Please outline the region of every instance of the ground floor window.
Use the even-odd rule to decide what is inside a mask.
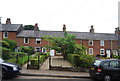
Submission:
[[[113,50],[112,53],[113,51],[113,55],[118,56],[118,50]]]
[[[35,51],[37,52],[41,52],[41,47],[35,47]]]
[[[89,54],[92,55],[93,55],[93,48],[89,48]]]
[[[48,50],[44,47],[35,47],[35,51],[38,52],[46,53],[47,51]]]
[[[100,55],[105,55],[105,51],[102,47],[102,49],[100,49]]]

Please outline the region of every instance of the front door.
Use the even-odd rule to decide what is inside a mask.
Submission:
[[[110,50],[106,50],[107,57],[111,57],[111,53]]]
[[[55,52],[55,50],[50,50],[50,56],[54,56]]]

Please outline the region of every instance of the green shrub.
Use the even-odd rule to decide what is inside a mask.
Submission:
[[[67,60],[72,63],[72,65],[76,67],[77,65],[77,63],[76,63],[78,59],[79,55],[77,54],[67,54]],[[77,58],[77,59],[76,60],[76,58]]]
[[[11,49],[9,50],[14,51],[15,47],[16,49],[17,42],[13,40],[10,40],[6,38],[3,40],[6,41],[8,44],[9,42],[10,48]]]
[[[18,59],[17,63],[18,65],[22,65],[28,62],[28,56],[24,54],[21,58],[18,54]],[[7,62],[16,63],[16,57],[6,60]],[[30,55],[30,60],[32,57],[32,55]]]
[[[89,67],[91,64],[95,59],[93,56],[86,54],[80,54],[82,55],[74,54],[67,54],[67,59],[74,67],[78,67],[89,68]]]
[[[81,62],[80,67],[90,68],[89,67],[91,64],[95,59],[92,55],[85,54],[81,54],[83,55],[80,55],[80,64]]]
[[[6,41],[0,41],[0,45],[2,45],[2,47],[6,48],[10,48],[10,44]]]
[[[31,65],[38,65],[38,59],[33,59],[31,60],[30,61]]]
[[[2,47],[1,50],[2,48],[2,57],[5,61],[6,60],[11,58],[11,54],[10,49]]]
[[[120,56],[114,55],[113,54],[113,58],[116,59],[120,59]]]
[[[20,46],[20,52],[28,53],[30,55],[34,53],[34,51],[32,47],[29,46],[25,47],[27,46]]]

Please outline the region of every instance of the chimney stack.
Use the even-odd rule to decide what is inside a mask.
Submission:
[[[6,24],[11,24],[11,20],[12,19],[8,18],[7,17]]]
[[[66,32],[66,26],[67,25],[63,24],[63,32]]]
[[[116,35],[120,35],[120,28],[118,27],[116,28],[115,29],[115,33]]]
[[[36,23],[34,27],[34,31],[38,31],[39,30],[38,25],[38,23]]]
[[[92,24],[91,26],[90,33],[94,33],[94,29]]]

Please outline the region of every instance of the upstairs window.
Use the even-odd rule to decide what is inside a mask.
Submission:
[[[105,50],[104,49],[100,49],[100,55],[105,55]]]
[[[89,46],[93,46],[93,40],[89,40],[88,42]]]
[[[25,38],[24,39],[24,43],[27,44],[29,43],[29,38],[27,37]]]
[[[8,32],[4,32],[3,36],[4,38],[8,38]]]
[[[104,40],[100,40],[100,46],[104,46]]]
[[[36,44],[41,44],[41,38],[36,38]]]

